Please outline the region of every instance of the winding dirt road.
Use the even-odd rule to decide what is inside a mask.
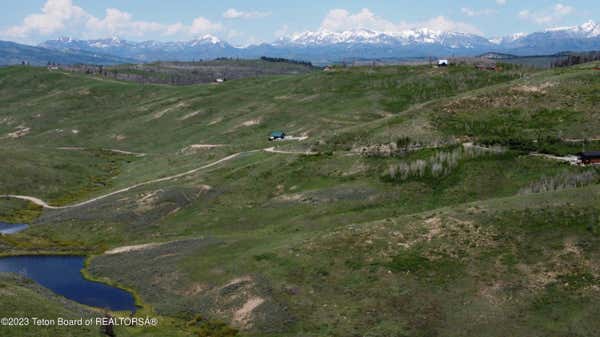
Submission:
[[[18,195],[0,195],[0,198],[11,198],[25,200],[48,209],[65,209],[78,207],[86,205],[109,197],[118,194],[146,185],[166,181],[175,179],[198,172],[198,171],[206,169],[217,165],[235,158],[244,153],[257,152],[254,149],[253,151],[243,152],[233,154],[216,161],[194,169],[174,175],[142,182],[119,190],[90,199],[89,200],[74,204],[65,206],[53,206],[38,198],[30,196]]]
[[[276,148],[275,147],[272,147],[263,149],[265,152],[274,153],[284,154],[299,155],[315,155],[319,154],[318,152],[304,151],[303,152],[297,151],[292,151],[276,150]]]
[[[143,157],[147,155],[146,153],[142,153],[126,151],[125,150],[113,149],[107,149],[105,148],[101,150],[122,154],[128,155],[132,155],[138,157]],[[81,151],[88,150],[88,148],[80,147],[59,147],[56,149],[71,151]]]
[[[136,188],[150,184],[162,182],[179,178],[185,176],[193,174],[199,171],[213,167],[222,163],[233,159],[243,154],[252,153],[260,151],[275,153],[297,155],[315,155],[319,153],[307,151],[305,152],[299,152],[276,150],[275,147],[261,149],[235,153],[213,162],[191,170],[174,175],[155,179],[143,182],[121,189],[109,193],[81,202],[70,205],[62,206],[53,206],[41,199],[36,197],[30,196],[12,194],[0,195],[0,198],[9,198],[25,200],[33,203],[47,209],[63,209],[74,208],[90,204],[97,201],[122,193],[129,191]],[[134,155],[141,155],[143,154],[129,152],[118,150],[112,150]],[[73,150],[78,148],[62,148]]]

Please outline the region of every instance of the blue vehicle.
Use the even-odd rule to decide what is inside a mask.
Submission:
[[[285,138],[285,133],[281,131],[272,131],[269,137],[269,141],[282,140]]]

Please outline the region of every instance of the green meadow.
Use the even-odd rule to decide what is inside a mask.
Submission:
[[[483,71],[467,65],[441,68],[418,66],[351,67],[293,75],[264,76],[203,85],[177,86],[129,83],[99,77],[28,67],[0,68],[0,193],[38,197],[53,206],[68,206],[99,198],[82,206],[46,209],[23,200],[0,198],[0,221],[30,223],[29,230],[0,238],[1,255],[76,253],[90,255],[84,275],[133,291],[145,314],[159,316],[164,324],[151,329],[116,327],[116,336],[340,336],[498,336],[594,336],[600,327],[596,318],[600,311],[600,168],[582,167],[534,154],[567,155],[586,150],[600,150],[600,76],[594,64],[541,71],[507,65],[500,71]],[[77,316],[92,310],[63,299],[20,277],[4,274],[0,279],[0,317],[20,311]],[[41,336],[32,328],[0,330],[3,336]],[[46,335],[98,336],[98,330],[75,329]],[[268,134],[283,129],[292,139],[269,143]]]

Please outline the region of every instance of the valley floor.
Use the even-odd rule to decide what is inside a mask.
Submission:
[[[131,290],[142,306],[138,314],[158,317],[162,323],[156,328],[115,327],[116,336],[594,336],[600,327],[596,319],[600,306],[600,169],[554,160],[585,150],[598,149],[600,79],[592,63],[573,67],[540,71],[507,65],[502,72],[487,72],[464,66],[441,68],[407,66],[339,68],[334,71],[236,80],[219,85],[169,86],[94,80],[85,76],[18,67],[0,69],[0,154],[0,221],[31,224],[27,231],[0,237],[1,255],[46,254],[80,254],[89,256],[84,276]],[[68,316],[95,315],[97,311],[59,297],[17,275],[0,275],[0,318],[21,313]],[[40,330],[0,327],[1,336],[39,336]],[[299,136],[291,141],[271,143],[266,138],[275,129]],[[96,337],[98,330],[66,329],[44,333]]]

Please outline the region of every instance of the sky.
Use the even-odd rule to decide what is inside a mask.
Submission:
[[[386,32],[392,32],[412,28],[429,28],[437,30],[471,33],[489,37],[505,36],[517,33],[528,33],[554,27],[579,25],[590,20],[600,22],[600,0],[549,1],[545,0],[421,0],[417,1],[391,0],[312,0],[292,1],[270,0],[223,0],[219,1],[191,0],[20,0],[16,1],[5,1],[0,12],[0,39],[35,45],[46,40],[66,36],[78,39],[90,39],[114,37],[137,41],[148,40],[172,41],[177,40],[188,40],[209,34],[239,46],[271,41],[300,32],[321,30],[340,31],[363,28]]]

